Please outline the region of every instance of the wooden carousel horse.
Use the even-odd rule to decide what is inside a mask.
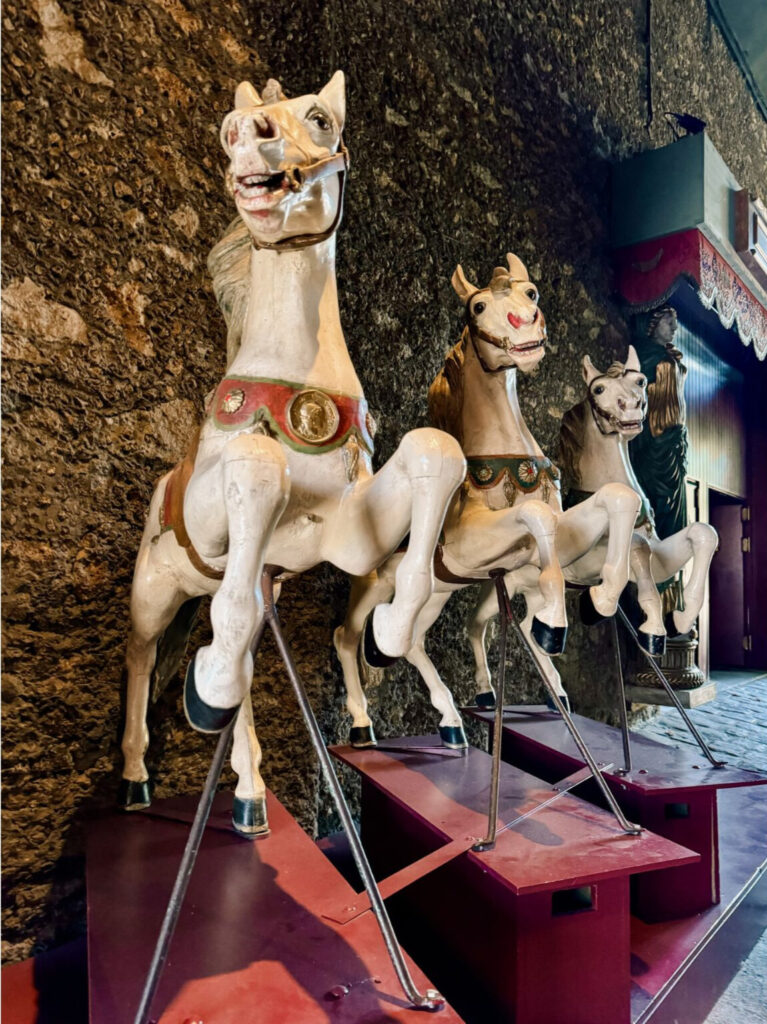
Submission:
[[[341,330],[336,288],[335,235],[341,216],[348,157],[341,138],[345,112],[344,76],[338,71],[319,93],[286,100],[278,83],[270,80],[262,97],[249,82],[237,87],[234,110],[222,121],[221,142],[230,159],[227,179],[239,216],[210,255],[214,287],[228,324],[229,367],[208,404],[200,434],[185,460],[160,480],[154,492],[136,566],[132,593],[122,802],[127,809],[149,803],[146,710],[158,640],[190,597],[210,593],[213,640],[195,653],[185,677],[184,706],[191,725],[201,732],[220,733],[238,713],[232,762],[239,777],[234,808],[235,827],[249,835],[267,831],[263,785],[258,771],[260,756],[249,700],[254,651],[266,615],[261,577],[265,565],[275,566],[274,579],[301,573],[326,560],[355,577],[369,573],[408,537],[407,548],[398,563],[392,601],[375,607],[370,626],[370,643],[386,656],[402,656],[412,648],[417,619],[433,592],[433,554],[450,500],[465,476],[465,460],[456,439],[431,427],[406,433],[393,457],[374,475],[371,464],[373,445],[367,404]]]
[[[467,327],[429,390],[431,422],[455,435],[467,456],[468,472],[464,487],[451,505],[435,563],[436,589],[418,617],[415,642],[404,656],[418,669],[441,716],[439,730],[444,745],[466,746],[461,719],[450,694],[424,647],[425,636],[453,592],[505,569],[509,593],[523,593],[528,608],[520,627],[537,661],[548,666],[564,645],[566,627],[563,570],[590,552],[599,570],[581,581],[590,585],[590,600],[602,615],[613,615],[629,575],[629,546],[641,499],[626,483],[607,483],[577,507],[562,512],[558,469],[543,454],[523,419],[516,391],[516,371],[530,372],[543,358],[546,330],[537,290],[520,259],[508,253],[508,269],[497,268],[488,287],[481,289],[469,284],[459,266],[451,282],[466,306]],[[348,694],[347,706],[354,719],[352,745],[371,745],[375,742],[359,680],[357,655],[363,623],[370,610],[393,593],[400,555],[395,555],[367,578],[354,580],[345,622],[335,632],[336,649],[343,668]],[[478,671],[480,706],[493,706],[495,699],[486,671],[483,646],[483,672]],[[566,700],[558,673],[547,675],[557,694]]]
[[[630,553],[630,579],[637,585],[637,601],[645,620],[636,629],[637,640],[647,653],[656,657],[664,652],[666,636],[689,632],[701,610],[710,563],[719,541],[715,529],[706,523],[692,523],[662,541],[656,533],[652,508],[637,479],[629,456],[629,442],[641,433],[647,410],[647,382],[634,347],[630,346],[626,363],[615,362],[602,374],[587,355],[583,360],[583,375],[588,395],[563,416],[559,442],[559,462],[565,481],[570,485],[565,497],[566,506],[577,507],[606,484],[614,481],[631,487],[640,497],[641,505],[634,527]],[[498,612],[493,589],[485,585],[469,620],[468,629],[475,660],[478,681],[490,687],[484,640],[488,622]],[[675,610],[663,617],[662,599],[657,586],[672,578],[692,559],[691,573],[683,591],[684,611]],[[599,575],[602,552],[599,545],[563,571],[568,581],[581,582]],[[558,673],[549,658],[540,660],[554,685],[561,684]],[[594,622],[593,609],[586,608],[586,619]]]

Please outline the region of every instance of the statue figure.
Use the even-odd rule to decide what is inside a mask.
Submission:
[[[630,458],[636,476],[654,511],[656,533],[663,540],[687,527],[687,509],[685,483],[687,467],[688,437],[684,396],[684,385],[687,369],[682,360],[682,352],[673,344],[677,328],[677,315],[672,306],[665,305],[648,314],[640,314],[635,319],[633,343],[643,372],[647,379],[648,412],[642,431],[630,444]],[[665,592],[664,611],[683,610],[681,578],[660,586]]]

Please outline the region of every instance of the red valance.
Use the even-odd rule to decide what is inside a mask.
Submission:
[[[691,229],[620,249],[615,252],[618,290],[631,306],[640,311],[649,311],[666,301],[684,278],[696,287],[701,303],[707,308],[713,308],[726,329],[735,325],[744,344],[752,343],[760,361],[767,356],[767,310],[718,251],[698,229]]]

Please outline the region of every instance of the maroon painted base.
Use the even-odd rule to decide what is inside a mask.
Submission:
[[[628,818],[652,831],[701,854],[699,862],[685,867],[684,872],[660,870],[636,878],[632,884],[632,911],[647,922],[678,919],[705,910],[720,901],[720,878],[717,802],[717,791],[767,784],[767,775],[726,766],[715,770],[701,754],[690,749],[678,749],[637,734],[631,734],[632,772],[620,775],[616,770],[605,772],[606,780]],[[542,706],[511,706],[504,713],[502,755],[505,761],[551,782],[559,781],[585,764],[561,717]],[[578,715],[572,716],[596,761],[623,768],[623,750],[620,730]],[[580,786],[577,794],[601,804],[603,797],[592,782]],[[472,716],[488,725],[492,734],[495,713],[471,711]]]
[[[362,1024],[424,1021],[421,1014],[408,1004],[397,981],[375,920],[370,912],[343,926],[320,916],[325,905],[353,905],[355,891],[270,793],[267,804],[272,835],[256,842],[245,841],[230,830],[231,794],[217,795],[152,1012],[161,1024],[202,1021],[206,1024]],[[91,1024],[128,1024],[132,1022],[196,802],[189,797],[157,802],[150,811],[104,818],[90,829],[87,853],[88,936]],[[449,1006],[434,1017],[441,1024],[456,1024],[460,1019]],[[410,961],[411,971],[420,990],[433,986]]]
[[[619,831],[611,815],[573,796],[566,796],[498,836],[494,849],[479,854],[469,849],[392,897],[388,904],[407,945],[465,1018],[471,1022],[513,1021],[517,1024],[630,1024],[629,877],[633,874],[697,861],[697,855],[650,833],[631,838]],[[475,748],[450,759],[439,750],[424,750],[426,739],[395,740],[386,750],[333,749],[333,755],[362,774],[362,834],[378,875],[387,876],[450,842],[484,836],[491,758]],[[548,785],[507,765],[502,765],[499,820],[505,823],[553,794]]]

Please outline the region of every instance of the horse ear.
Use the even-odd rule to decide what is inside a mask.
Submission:
[[[515,280],[527,281],[529,278],[527,269],[520,259],[514,253],[507,253],[506,257],[511,277]]]
[[[345,77],[343,71],[337,70],[329,81],[317,95],[329,106],[340,132],[344,128],[346,104],[345,97]]]
[[[463,302],[466,303],[479,289],[467,280],[462,269],[461,265],[458,265],[452,277],[451,282],[454,289]]]
[[[624,367],[625,369],[634,371],[641,372],[641,364],[636,351],[633,345],[629,345],[628,355]]]
[[[250,82],[244,81],[237,86],[235,93],[234,102],[235,109],[243,109],[263,105],[263,102],[254,86]]]
[[[588,387],[594,378],[600,375],[600,371],[595,367],[588,355],[583,357],[582,368],[583,377]]]

